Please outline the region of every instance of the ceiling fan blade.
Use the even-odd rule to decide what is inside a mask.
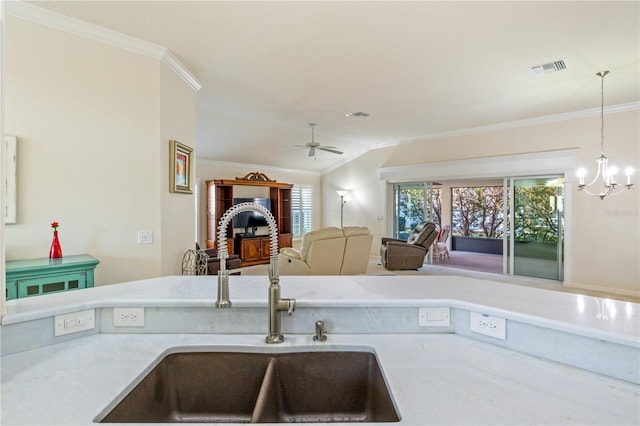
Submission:
[[[308,156],[311,157],[315,156],[315,147],[314,149],[313,147],[309,149],[309,151]]]
[[[341,155],[343,152],[336,149],[334,149],[327,147],[319,147],[318,149],[322,150],[323,151],[329,152]]]

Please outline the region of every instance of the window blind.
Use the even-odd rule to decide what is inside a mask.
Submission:
[[[312,198],[312,186],[308,185],[294,185],[292,189],[292,206],[293,222],[294,236],[301,236],[312,230],[312,211],[313,205]]]

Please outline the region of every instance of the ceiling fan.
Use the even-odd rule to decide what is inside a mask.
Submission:
[[[332,146],[322,145],[314,140],[314,127],[317,125],[314,123],[308,123],[311,128],[312,136],[312,140],[304,145],[295,145],[295,147],[304,148],[309,148],[308,155],[310,157],[314,157],[316,154],[316,149],[323,151],[329,152],[340,155],[344,153],[336,148],[338,147]]]

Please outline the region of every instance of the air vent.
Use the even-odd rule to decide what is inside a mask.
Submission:
[[[364,112],[358,111],[360,112],[354,112],[346,114],[346,117],[353,118],[367,118],[371,116],[371,114]]]
[[[563,59],[531,67],[530,69],[537,75],[549,74],[554,72],[564,70],[567,68],[566,64]]]

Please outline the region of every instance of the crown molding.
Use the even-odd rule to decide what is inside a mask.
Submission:
[[[252,170],[257,168],[280,172],[292,173],[305,175],[316,176],[321,176],[322,173],[314,171],[295,169],[284,168],[275,166],[269,166],[257,164],[240,163],[219,161],[215,160],[203,159],[196,159],[196,167],[198,163],[215,166],[236,167],[248,168]]]
[[[376,145],[375,148],[382,148],[404,144],[452,138],[460,136],[466,136],[478,134],[495,132],[522,127],[538,126],[543,124],[554,123],[561,121],[575,120],[600,115],[600,108],[591,108],[578,111],[565,112],[561,114],[547,115],[522,120],[510,121],[504,123],[490,124],[486,126],[472,127],[465,129],[454,130],[447,132],[434,133],[418,137],[390,143]],[[640,110],[640,102],[630,102],[625,104],[613,105],[604,108],[604,114],[613,114],[621,112]]]
[[[533,126],[556,122],[585,118],[600,115],[600,108],[592,108],[583,110],[559,114],[537,117],[529,119],[520,120],[452,131],[436,133],[405,140],[366,146],[350,156],[330,166],[322,171],[322,175],[328,173],[354,160],[358,157],[372,150],[397,146],[402,144],[406,144],[451,138],[499,131],[516,128]],[[627,103],[609,106],[604,108],[604,113],[609,114],[640,110],[640,102],[631,102]]]
[[[202,85],[189,71],[169,49],[166,49],[162,58],[162,62],[167,66],[192,88],[197,93],[202,87]]]
[[[453,179],[463,176],[470,178],[496,178],[539,175],[556,174],[564,174],[566,182],[570,182],[572,179],[570,174],[576,167],[579,149],[565,149],[561,150],[529,153],[481,158],[446,161],[378,168],[377,170],[379,179],[387,182],[398,183],[422,180],[427,181],[435,181]]]
[[[201,84],[193,75],[167,48],[83,21],[20,1],[8,1],[4,2],[6,14],[22,19],[72,34],[139,54],[157,59],[163,63],[175,73],[196,92],[202,88]]]
[[[523,127],[527,127],[557,122],[585,118],[599,115],[601,111],[599,107],[559,114],[543,116],[520,120],[470,128],[432,134],[421,137],[400,141],[399,144],[403,144],[426,141],[444,139],[475,134],[487,133]],[[629,103],[609,106],[604,108],[604,114],[610,114],[631,111],[640,109],[640,102],[631,102]],[[388,144],[390,146],[396,144]]]

